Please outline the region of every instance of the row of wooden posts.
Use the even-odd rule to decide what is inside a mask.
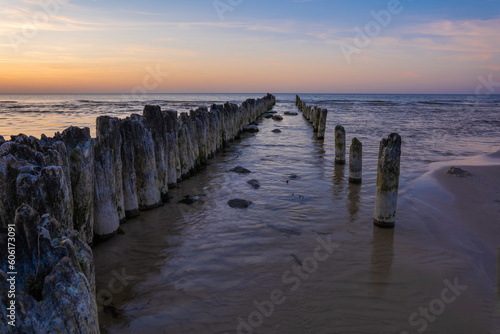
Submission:
[[[376,199],[374,215],[374,224],[380,227],[394,227],[396,214],[400,169],[401,143],[401,137],[396,133],[391,133],[388,138],[384,139],[380,142],[378,165]],[[296,99],[296,105],[306,119],[312,124],[318,139],[324,139],[326,130],[326,122],[328,111],[315,106],[307,105],[297,94]],[[349,181],[353,183],[362,183],[362,144],[357,138],[353,138],[349,152]],[[335,164],[346,164],[346,132],[343,126],[337,125],[335,128]]]
[[[171,110],[163,110],[158,106],[145,106],[143,115],[134,114],[125,118],[101,116],[96,119],[96,138],[91,138],[90,128],[71,127],[51,137],[42,135],[41,139],[24,135],[12,136],[9,142],[0,137],[0,225],[5,227],[14,220],[16,210],[25,203],[39,213],[47,213],[69,229],[78,231],[81,239],[90,244],[96,239],[104,239],[117,233],[122,222],[138,215],[140,211],[156,208],[169,199],[169,189],[206,165],[207,160],[240,135],[245,127],[274,106],[276,98],[270,93],[262,98],[245,100],[240,106],[230,103],[203,108],[180,114]]]

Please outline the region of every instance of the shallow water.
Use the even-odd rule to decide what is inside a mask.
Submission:
[[[311,126],[300,116],[286,116],[282,122],[262,118],[259,133],[235,142],[213,159],[203,172],[181,183],[179,188],[171,190],[171,202],[156,210],[145,212],[122,226],[123,233],[94,248],[101,327],[104,333],[268,333],[416,333],[425,328],[425,333],[500,333],[500,307],[496,298],[496,255],[479,240],[465,233],[455,212],[449,212],[452,196],[439,190],[430,178],[422,177],[435,163],[493,152],[500,149],[499,96],[435,95],[338,95],[302,94],[303,101],[329,109],[326,140],[316,141]],[[146,103],[183,111],[226,101],[238,103],[264,94],[160,94],[135,97],[118,95],[0,95],[0,134],[5,136],[22,132],[32,135],[51,134],[72,125],[87,126],[95,133],[95,117],[104,114],[122,117],[141,112]],[[378,142],[392,132],[399,132],[403,139],[400,195],[396,230],[374,229],[372,223]],[[348,144],[354,136],[363,141],[363,185],[351,185],[347,180],[347,167],[334,165],[333,129],[337,123],[346,127]],[[468,287],[450,303],[440,302],[445,288],[456,281]],[[295,94],[277,94],[278,103],[274,109],[280,113],[295,110]],[[226,202],[234,197],[254,201],[247,210],[230,209]],[[186,195],[201,195],[201,200],[191,205],[177,204]],[[237,165],[251,169],[251,174],[243,175],[226,172]],[[420,316],[421,308],[432,308],[437,315]],[[256,190],[245,182],[257,178],[262,186]],[[332,242],[330,253],[317,247]],[[279,127],[283,133],[270,132]]]
[[[323,102],[330,109],[326,141],[316,141],[311,126],[300,116],[286,116],[282,123],[262,118],[259,133],[235,142],[210,162],[206,169],[173,189],[171,202],[156,210],[145,212],[122,226],[123,233],[94,248],[101,327],[104,333],[386,333],[416,333],[425,327],[425,333],[486,333],[500,330],[499,319],[494,314],[496,305],[496,254],[487,251],[478,240],[470,239],[461,231],[453,214],[420,199],[428,181],[419,179],[432,162],[494,151],[498,144],[499,128],[493,122],[498,112],[492,105],[469,107],[448,105],[441,110],[438,104],[398,103],[397,108],[368,96],[370,106],[363,107],[363,100],[347,107],[331,101]],[[403,137],[402,173],[396,230],[374,229],[372,222],[375,187],[376,161],[380,139],[397,130]],[[350,185],[347,180],[347,167],[335,166],[332,130],[337,123],[344,125],[348,134],[348,143],[354,135],[362,140],[364,147],[364,179],[362,185]],[[454,283],[467,288],[458,291],[452,303],[441,302],[443,290]],[[234,197],[254,201],[247,210],[232,209],[225,203]],[[201,200],[190,206],[176,203],[186,195],[201,195]],[[426,319],[417,313],[410,324],[410,317],[421,308],[431,308],[438,315]],[[274,109],[281,113],[296,108],[283,98]],[[227,171],[238,165],[251,169],[251,174],[235,174]],[[446,203],[452,200],[445,192],[432,194],[435,199]],[[261,187],[255,190],[245,182],[254,178],[260,181]],[[331,242],[330,252],[317,248]],[[309,95],[310,102],[319,101],[319,97]],[[279,127],[283,133],[270,132]],[[445,297],[453,297],[448,288]],[[476,129],[481,120],[482,131]]]

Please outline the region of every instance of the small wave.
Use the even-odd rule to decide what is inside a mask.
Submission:
[[[425,101],[421,101],[417,102],[420,104],[433,105],[449,105],[450,103],[443,102],[439,102]]]
[[[313,103],[324,104],[332,103],[347,102],[353,102],[352,100],[342,99],[333,99],[329,100],[323,100],[315,102]]]
[[[0,103],[10,104],[17,103],[17,101],[0,101]]]
[[[388,101],[368,101],[366,102],[368,105],[379,106],[395,106],[399,105],[399,103]]]
[[[77,100],[77,102],[82,103],[100,104],[107,103],[111,103],[108,101],[102,101],[86,100]]]

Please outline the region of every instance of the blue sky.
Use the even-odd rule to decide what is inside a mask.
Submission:
[[[165,76],[155,84],[146,85],[149,92],[300,92],[381,93],[474,93],[481,78],[490,76],[500,83],[500,1],[444,1],[412,0],[370,1],[290,0],[269,1],[231,0],[160,1],[24,0],[14,1],[0,0],[0,14],[3,18],[0,28],[0,92],[126,92],[144,84],[151,68],[161,69]],[[384,27],[376,22],[372,13],[387,12],[391,5],[398,9]],[[52,4],[51,10],[44,9],[43,3]],[[372,28],[371,36],[366,35],[367,26]],[[359,39],[358,31],[365,35],[366,39]],[[36,32],[29,35],[27,27]]]

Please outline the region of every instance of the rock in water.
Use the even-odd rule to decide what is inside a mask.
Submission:
[[[228,200],[228,205],[232,208],[245,209],[249,207],[253,202],[241,199],[233,199],[229,201]]]
[[[284,118],[280,115],[275,115],[271,118],[274,120],[278,121],[282,121],[283,119]]]
[[[259,128],[255,125],[250,125],[243,128],[244,133],[245,132],[254,133],[259,132]]]
[[[20,274],[16,276],[16,327],[11,327],[7,322],[7,305],[10,283],[6,274],[9,270],[7,261],[1,261],[0,266],[0,296],[4,302],[0,307],[0,316],[4,319],[0,323],[0,333],[99,333],[92,251],[88,245],[78,237],[77,233],[66,228],[67,222],[59,222],[48,215],[41,216],[28,205],[24,205],[16,210],[15,221],[11,228],[16,230],[16,269]],[[7,259],[7,252],[8,230],[4,229],[0,234],[0,258]]]
[[[457,177],[465,177],[470,175],[470,173],[469,172],[457,167],[452,166],[447,172],[447,174],[453,175]]]
[[[275,129],[271,131],[274,133],[279,133],[283,132],[279,129]]]
[[[230,170],[230,172],[233,172],[241,174],[250,173],[251,173],[251,171],[247,169],[242,167],[243,166],[238,166]]]
[[[190,196],[192,195],[185,195],[183,199],[178,201],[178,203],[181,203],[189,205],[193,204],[196,202],[201,200],[202,196],[198,195]]]
[[[255,179],[253,179],[246,182],[251,186],[256,189],[260,188],[260,186],[261,186],[259,181]]]
[[[299,114],[296,112],[292,112],[286,111],[288,112],[284,112],[284,115],[289,116],[296,116]]]

